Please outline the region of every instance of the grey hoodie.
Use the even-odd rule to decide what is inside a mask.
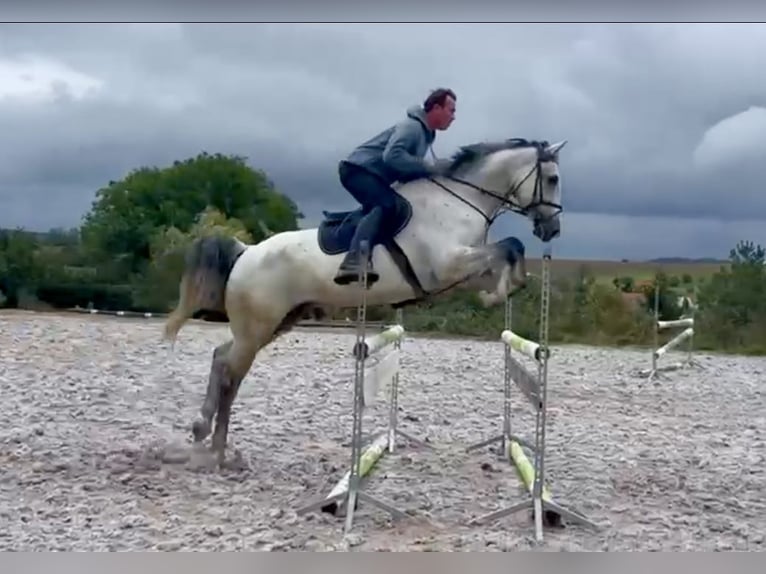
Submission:
[[[407,181],[430,175],[433,170],[422,160],[435,138],[435,131],[430,129],[426,122],[424,109],[420,106],[412,106],[406,110],[406,118],[360,145],[348,156],[347,161],[367,169],[378,175],[388,183]]]

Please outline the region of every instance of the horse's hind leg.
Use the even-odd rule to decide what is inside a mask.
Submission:
[[[268,337],[259,333],[257,337],[245,339],[235,339],[226,358],[226,381],[221,387],[217,410],[216,423],[212,441],[212,450],[218,454],[219,465],[223,462],[225,453],[232,405],[238,393],[239,388],[253,363],[257,351],[268,341]]]
[[[206,395],[202,406],[200,410],[201,418],[194,421],[192,425],[192,431],[195,443],[201,442],[211,433],[212,427],[212,419],[219,407],[220,398],[227,379],[227,366],[226,359],[233,342],[231,340],[215,348],[212,359]]]

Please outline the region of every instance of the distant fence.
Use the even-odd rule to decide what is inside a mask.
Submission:
[[[106,315],[137,318],[159,318],[166,317],[168,314],[147,312],[103,310],[88,308],[75,307],[63,310],[67,312],[95,315]]]
[[[93,315],[101,315],[131,318],[164,318],[169,315],[165,313],[128,311],[118,310],[106,310],[77,307],[65,309],[65,312]],[[326,320],[320,321],[307,319],[301,321],[296,324],[297,327],[308,328],[346,328],[350,329],[355,327],[354,321],[350,320]],[[374,327],[382,328],[388,324],[380,320],[379,322],[371,321],[366,324]],[[199,317],[195,319],[207,322],[223,322],[220,320],[211,320],[204,317]]]

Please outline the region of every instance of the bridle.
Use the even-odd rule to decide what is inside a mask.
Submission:
[[[493,214],[488,215],[478,207],[446,186],[431,177],[428,178],[431,182],[477,211],[485,220],[487,230],[499,215],[506,211],[510,211],[527,216],[532,209],[541,206],[553,207],[558,215],[564,208],[559,204],[548,201],[543,198],[542,163],[550,161],[556,161],[555,154],[547,153],[548,142],[528,142],[524,140],[512,140],[520,146],[535,146],[537,156],[535,164],[525,176],[515,185],[510,187],[507,193],[502,195],[451,175],[442,175],[446,179],[471,188],[483,194],[488,195],[500,201],[500,205]],[[521,186],[535,173],[533,201],[527,206],[523,207],[512,201]]]

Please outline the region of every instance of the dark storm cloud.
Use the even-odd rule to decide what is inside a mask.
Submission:
[[[232,0],[219,0],[214,3],[193,0],[182,3],[160,3],[143,0],[113,3],[88,0],[72,0],[64,6],[52,0],[40,0],[34,3],[25,2],[7,3],[4,12],[6,21],[14,22],[59,21],[72,22],[135,21],[174,22],[180,20],[190,22],[229,21],[294,22],[298,18],[303,22],[416,21],[435,22],[495,22],[499,21],[534,22],[547,20],[597,22],[734,22],[763,20],[766,8],[745,0],[730,0],[724,3],[714,0],[679,0],[659,5],[620,0],[605,3],[601,0],[580,0],[576,4],[564,1],[540,3],[533,0],[514,0],[506,2],[442,0],[437,11],[428,3],[418,4],[405,0],[390,0],[386,3],[369,0],[350,3],[345,0],[326,0],[319,4],[310,0],[292,0],[268,1],[246,4]]]
[[[405,25],[86,25],[33,25],[0,27],[0,168],[0,201],[14,206],[0,212],[0,225],[76,225],[98,187],[142,164],[162,165],[203,151],[245,154],[297,202],[313,224],[320,210],[353,207],[337,181],[336,162],[355,145],[402,116],[407,106],[420,102],[429,89],[445,84],[458,92],[458,118],[449,132],[440,134],[434,149],[439,156],[450,155],[460,144],[513,136],[570,141],[561,158],[567,214],[688,218],[705,217],[731,221],[764,216],[766,195],[760,192],[766,169],[760,136],[766,129],[766,77],[758,73],[760,55],[766,46],[766,27],[759,25]],[[43,96],[13,96],[26,86],[57,77],[57,89]],[[35,211],[55,196],[55,210]]]

